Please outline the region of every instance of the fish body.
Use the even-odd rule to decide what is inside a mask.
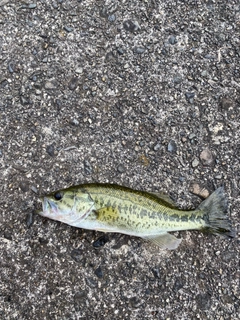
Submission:
[[[151,241],[165,249],[176,249],[181,240],[168,233],[169,231],[190,230],[208,230],[213,233],[232,237],[234,234],[230,221],[226,215],[227,207],[227,202],[225,197],[223,188],[218,188],[210,197],[203,201],[197,209],[193,210],[180,210],[173,204],[172,200],[165,195],[133,190],[129,188],[110,184],[84,184],[57,191],[43,198],[43,209],[40,214],[49,218],[63,222],[75,227],[106,232],[117,232],[140,237]]]

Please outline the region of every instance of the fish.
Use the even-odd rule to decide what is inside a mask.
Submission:
[[[177,248],[182,240],[169,233],[170,232],[185,230],[196,230],[205,231],[227,237],[235,237],[235,232],[230,219],[227,214],[228,205],[223,186],[217,189],[194,210],[180,210],[175,204],[170,197],[162,193],[154,193],[132,189],[127,187],[111,184],[89,183],[91,184],[82,184],[53,192],[48,195],[41,198],[42,202],[42,209],[39,213],[41,216],[62,222],[74,227],[105,232],[121,233],[142,238],[151,242],[163,249],[173,250]]]

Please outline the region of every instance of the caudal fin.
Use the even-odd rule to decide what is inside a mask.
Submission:
[[[225,236],[231,237],[235,237],[235,231],[229,218],[227,215],[227,208],[228,206],[226,197],[224,192],[224,188],[220,187],[214,192],[204,201],[199,205],[198,209],[199,209],[205,212],[204,218],[206,225],[203,229],[203,231],[206,230],[214,234],[219,234]]]

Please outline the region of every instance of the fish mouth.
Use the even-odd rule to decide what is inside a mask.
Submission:
[[[58,208],[56,204],[51,200],[46,197],[44,197],[40,200],[42,200],[42,204],[43,212],[42,210],[43,215],[47,214],[48,213],[56,214],[58,212]]]

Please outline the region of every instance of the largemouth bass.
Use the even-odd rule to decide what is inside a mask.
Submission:
[[[182,240],[169,233],[169,231],[194,230],[208,231],[215,234],[220,234],[225,236],[234,237],[234,231],[230,221],[226,214],[227,210],[227,201],[225,197],[223,187],[220,187],[205,200],[194,210],[180,210],[173,204],[172,200],[165,195],[133,190],[129,188],[110,184],[83,184],[54,192],[42,199],[43,204],[43,208],[39,215],[62,222],[75,227],[106,232],[114,232],[126,234],[143,238],[151,241],[164,249],[176,249]]]

